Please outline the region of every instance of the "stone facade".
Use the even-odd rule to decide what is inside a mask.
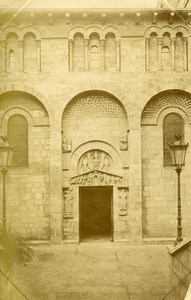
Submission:
[[[191,129],[190,125],[191,97],[190,79],[191,65],[191,45],[189,19],[189,11],[185,10],[172,15],[168,8],[140,9],[140,13],[132,9],[122,11],[117,8],[106,13],[104,9],[52,9],[51,14],[48,7],[42,8],[38,7],[24,8],[19,14],[12,18],[13,10],[7,10],[1,18],[0,37],[0,135],[10,134],[9,119],[15,115],[22,115],[28,122],[28,165],[13,165],[9,171],[7,181],[7,218],[8,226],[31,239],[62,241],[79,241],[80,235],[80,189],[84,186],[110,186],[112,190],[112,237],[114,241],[121,240],[134,243],[146,240],[169,239],[176,235],[176,174],[173,167],[164,163],[164,118],[171,113],[178,114],[183,119],[184,140],[191,144]],[[190,190],[190,175],[191,153],[188,147],[185,167],[181,175],[182,185],[182,199],[183,233],[185,237],[191,234]]]
[[[189,290],[191,276],[190,269],[191,246],[191,240],[186,240],[188,241],[183,242],[171,250],[169,248],[170,268],[170,278],[171,290],[165,299],[170,300],[178,299],[182,300],[185,299],[189,299],[190,294],[188,290],[188,295],[187,292],[188,288]],[[187,297],[185,297],[186,295],[187,294]]]

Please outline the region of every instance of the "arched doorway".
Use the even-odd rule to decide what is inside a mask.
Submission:
[[[81,241],[106,240],[111,241],[115,238],[119,238],[127,237],[128,233],[127,229],[129,220],[127,214],[128,188],[126,160],[128,148],[127,136],[128,124],[127,114],[124,107],[120,101],[108,93],[100,91],[88,91],[73,98],[67,105],[64,111],[62,120],[63,142],[63,211],[63,240],[76,240]],[[124,204],[122,199],[125,199]]]

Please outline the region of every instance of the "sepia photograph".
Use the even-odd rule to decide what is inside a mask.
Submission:
[[[191,300],[191,0],[0,0],[0,300]]]

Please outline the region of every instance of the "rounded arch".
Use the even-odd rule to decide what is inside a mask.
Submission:
[[[91,34],[93,33],[97,33],[98,34],[100,39],[104,39],[104,35],[102,29],[98,26],[91,26],[93,27],[89,27],[86,32],[86,38],[89,39]]]
[[[78,32],[75,33],[73,37],[75,39],[80,37],[80,38],[84,39],[84,34],[78,31]]]
[[[5,111],[4,112],[0,118],[0,126],[7,128],[8,121],[12,116],[17,114],[20,115],[21,115],[26,118],[27,122],[28,122],[29,126],[33,126],[34,125],[34,121],[33,117],[30,112],[26,109],[22,107],[16,106],[14,106],[10,107]]]
[[[47,111],[45,107],[41,101],[33,95],[25,92],[16,90],[17,91],[10,91],[10,90],[1,94],[0,95],[0,111],[3,115],[8,110],[13,107],[19,107],[19,108],[29,112],[30,110],[30,113],[34,122],[34,125],[39,126],[37,125],[44,126],[48,126],[49,124],[49,116]],[[37,111],[40,113],[36,114],[36,112]]]
[[[128,116],[125,108],[121,101],[112,94],[108,92],[100,90],[89,90],[80,93],[73,97],[68,103],[64,109],[62,118],[68,118],[71,114],[72,116],[73,111],[72,107],[79,101],[85,102],[81,105],[86,105],[87,109],[89,109],[89,105],[93,99],[96,99],[97,103],[93,103],[94,105],[98,104],[97,105],[98,110],[94,109],[92,113],[99,114],[100,109],[99,108],[99,107],[103,110],[102,114],[107,115],[107,111],[109,114],[109,108],[108,104],[107,99],[109,99],[115,103],[116,103],[116,105],[112,110],[117,117],[117,114],[120,114],[120,117],[126,118],[128,121]],[[101,102],[102,108],[100,105],[99,96],[105,96],[106,103],[105,111],[103,106],[104,104],[105,103]],[[90,110],[88,110],[84,113],[88,114]],[[118,107],[118,110],[113,109]],[[86,100],[83,101],[83,99],[88,99],[85,101]],[[79,112],[81,112],[80,109]],[[78,116],[73,116],[76,117]]]
[[[22,34],[20,29],[16,26],[9,26],[5,28],[2,30],[2,37],[1,35],[2,40],[6,40],[8,34],[13,33],[15,33],[18,37],[19,40],[23,39],[22,38]]]
[[[68,33],[68,39],[72,39],[71,40],[73,39],[75,34],[78,33],[84,34],[82,35],[85,37],[86,28],[82,26],[76,26],[78,27],[74,26],[76,27],[71,28],[69,32]]]
[[[22,32],[22,36],[23,40],[25,36],[27,33],[33,33],[35,36],[36,40],[41,40],[41,35],[39,31],[39,30],[32,26],[27,26],[23,28],[21,32]]]
[[[100,34],[98,32],[92,31],[94,32],[90,33],[89,37],[90,41],[92,39],[100,40]]]
[[[106,26],[103,30],[104,37],[107,37],[105,36],[109,33],[113,33],[115,36],[115,38],[120,39],[121,38],[121,34],[119,30],[113,26]]]
[[[180,115],[184,121],[184,124],[189,124],[189,118],[188,116],[182,108],[178,107],[169,106],[171,107],[166,107],[161,111],[160,112],[160,113],[157,118],[157,126],[158,124],[161,128],[163,124],[163,122],[165,117],[170,114],[173,113]]]
[[[43,106],[46,111],[49,120],[49,110],[48,103],[50,103],[50,100],[46,97],[40,92],[33,87],[31,85],[30,87],[25,85],[24,86],[21,84],[16,84],[12,82],[10,83],[5,85],[1,85],[0,88],[0,95],[7,92],[19,91],[20,92],[26,93],[36,98]]]
[[[82,155],[89,151],[94,150],[99,150],[105,152],[112,158],[114,166],[113,165],[116,175],[122,176],[123,175],[123,171],[122,166],[123,166],[122,159],[120,156],[119,152],[110,144],[100,140],[92,140],[82,144],[75,149],[74,150],[71,156],[69,164],[70,164],[70,168],[71,176],[73,176],[77,175],[77,170],[78,164]]]
[[[162,111],[167,108],[174,108],[174,107],[182,110],[188,118],[190,123],[191,123],[191,94],[185,91],[180,90],[176,89],[171,89],[173,90],[167,90],[160,92],[152,97],[146,104],[142,112],[141,119],[141,125],[157,125],[157,121]]]
[[[174,37],[174,29],[170,26],[163,26],[162,28],[161,26],[160,33],[160,37],[163,37],[164,34],[167,33],[171,36],[169,37]]]
[[[183,35],[183,37],[187,37],[188,38],[189,37],[189,33],[188,29],[183,26],[179,25],[181,26],[175,26],[174,29],[176,32],[181,32]]]
[[[157,26],[151,26],[145,30],[145,37],[148,38],[150,37],[151,33],[155,32],[157,35],[157,36],[160,35],[160,28]]]

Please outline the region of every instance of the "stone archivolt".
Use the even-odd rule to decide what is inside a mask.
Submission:
[[[191,98],[189,94],[185,92],[183,92],[179,90],[172,90],[170,91],[165,91],[158,94],[151,98],[146,105],[143,111],[142,116],[142,122],[141,120],[142,125],[157,125],[157,122],[159,114],[166,108],[170,108],[173,110],[174,107],[181,109],[187,116],[188,117],[190,122],[191,122]]]

